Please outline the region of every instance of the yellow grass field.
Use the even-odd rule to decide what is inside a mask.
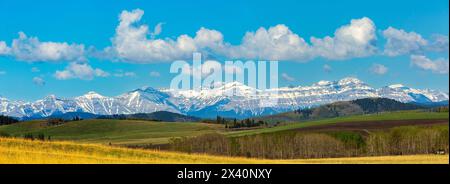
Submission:
[[[0,164],[181,164],[185,163],[196,164],[288,164],[427,164],[431,163],[440,164],[449,164],[449,155],[423,155],[401,156],[365,157],[351,158],[310,159],[284,160],[270,160],[229,157],[211,156],[199,154],[190,154],[170,152],[122,148],[91,144],[83,144],[68,142],[47,142],[10,138],[0,138]]]

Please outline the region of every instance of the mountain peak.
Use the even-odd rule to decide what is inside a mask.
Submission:
[[[94,91],[90,91],[84,95],[82,96],[84,97],[92,99],[93,98],[104,98],[104,96],[103,96],[98,93]]]
[[[0,96],[0,100],[9,100],[1,95]]]
[[[360,80],[354,77],[347,77],[345,78],[344,78],[338,81],[339,86],[340,85],[351,84],[361,84],[365,83]]]
[[[402,84],[392,84],[394,85],[390,85],[387,87],[392,88],[404,88],[406,87]]]
[[[330,81],[322,80],[318,82],[313,85],[321,86],[324,86],[332,84],[332,82]]]
[[[46,100],[56,100],[57,99],[56,95],[52,94],[48,95],[43,99]]]
[[[141,93],[143,92],[148,93],[159,93],[160,91],[152,87],[144,86],[146,87],[139,88],[132,91],[130,92],[132,93],[136,92]]]
[[[234,82],[227,83],[223,86],[229,88],[235,87],[246,86],[246,85],[237,81],[232,81]]]

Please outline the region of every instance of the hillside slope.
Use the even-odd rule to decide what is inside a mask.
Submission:
[[[300,109],[295,111],[289,112],[273,115],[268,116],[264,116],[260,118],[254,118],[258,120],[260,119],[269,122],[290,122],[321,119],[357,115],[379,113],[383,112],[398,111],[406,110],[425,109],[426,107],[414,104],[406,103],[399,102],[391,99],[383,98],[366,98],[349,101],[342,101],[307,109]]]
[[[180,114],[171,112],[163,111],[157,111],[159,112],[147,113],[128,114],[116,115],[107,115],[96,117],[99,119],[120,119],[139,120],[151,120],[155,121],[174,122],[195,122],[200,120],[200,118]]]
[[[292,130],[306,127],[326,125],[333,124],[345,123],[358,122],[381,121],[389,121],[406,120],[404,121],[413,120],[449,120],[449,112],[425,112],[418,110],[413,110],[411,111],[407,111],[387,112],[375,114],[360,115],[350,116],[331,118],[316,120],[307,120],[299,122],[288,123],[284,125],[280,125],[275,127],[265,128],[249,130],[235,131],[226,133],[226,135],[233,137],[252,135],[264,133],[271,133],[275,132]]]
[[[54,126],[50,125],[44,120],[38,120],[18,123],[10,125],[0,126],[0,133],[21,137],[27,134],[32,134],[35,136],[42,134],[49,136],[54,140],[73,140],[81,142],[109,144],[125,144],[129,145],[146,144],[163,144],[168,143],[169,139],[173,137],[194,136],[203,134],[216,132],[223,127],[220,125],[216,125],[199,123],[175,122],[158,122],[135,120],[113,120],[91,119],[93,120],[74,121]]]

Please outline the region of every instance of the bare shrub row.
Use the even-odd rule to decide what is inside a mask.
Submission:
[[[233,138],[229,138],[220,134],[208,134],[190,138],[182,138],[172,139],[170,145],[170,150],[191,153],[205,153],[214,155],[239,156],[258,158],[277,159],[320,158],[363,156],[424,154],[445,153],[449,153],[449,133],[448,126],[435,126],[433,127],[400,127],[385,131],[373,132],[366,136],[353,132],[310,133],[292,132],[283,132],[267,134],[263,134]]]

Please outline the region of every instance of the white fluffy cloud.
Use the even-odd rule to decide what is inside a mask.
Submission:
[[[375,31],[376,29],[374,24],[369,18],[365,17],[364,18],[351,20],[350,24],[342,26],[336,30],[333,37],[328,36],[322,39],[311,37],[311,44],[309,44],[301,37],[289,29],[286,25],[280,24],[268,29],[260,28],[255,32],[247,32],[241,44],[237,46],[229,46],[229,44],[225,44],[226,55],[231,58],[244,58],[270,60],[283,60],[306,61],[316,57],[321,57],[333,60],[338,60],[356,57],[361,57],[368,56],[376,52],[376,47],[374,43],[376,39]]]
[[[55,72],[54,76],[59,80],[75,79],[76,78],[84,80],[91,80],[95,77],[106,77],[110,75],[110,74],[102,70],[97,68],[95,69],[86,63],[81,63],[71,62],[65,69],[65,70]]]
[[[448,52],[449,50],[449,37],[445,35],[443,35],[437,34],[433,36],[433,40],[428,49],[433,51],[442,52]]]
[[[119,19],[120,23],[116,29],[116,34],[112,39],[112,47],[107,48],[106,51],[115,56],[120,60],[136,63],[145,63],[155,61],[171,61],[189,57],[192,53],[192,52],[197,50],[193,39],[186,35],[179,36],[176,40],[168,39],[152,39],[147,37],[150,33],[147,25],[143,25],[135,26],[142,17],[145,11],[137,9],[130,12],[128,11],[124,11],[120,14]]]
[[[333,60],[337,60],[355,57],[361,57],[370,55],[376,50],[372,43],[376,38],[374,33],[375,27],[372,21],[367,18],[358,19],[352,20],[350,25],[346,25],[336,30],[334,37],[328,36],[322,39],[311,37],[311,45],[306,42],[302,37],[292,31],[286,26],[281,24],[271,27],[267,30],[263,28],[258,29],[255,33],[248,33],[244,36],[242,44],[236,47],[232,47],[229,49],[231,53],[228,57],[237,58],[251,58],[277,60],[283,60],[306,61],[316,57],[321,57]]]
[[[411,65],[417,67],[418,67],[424,70],[428,70],[434,72],[432,73],[444,74],[448,74],[449,72],[449,59],[447,58],[439,58],[435,60],[432,60],[422,55],[413,55],[410,57],[411,61]]]
[[[407,54],[421,54],[427,51],[442,52],[448,52],[449,46],[449,40],[448,36],[444,35],[440,35],[438,34],[433,36],[431,40],[428,40],[424,38],[419,34],[415,32],[407,32],[402,29],[398,29],[391,27],[383,31],[383,36],[387,39],[386,43],[384,47],[384,54],[390,56],[395,56]]]
[[[388,68],[386,66],[379,64],[375,64],[377,63],[373,64],[371,68],[370,67],[370,72],[374,74],[381,75],[383,75],[387,73],[388,72]]]
[[[10,50],[10,49],[4,41],[0,41],[0,55],[5,55],[9,54]]]
[[[223,56],[229,59],[281,60],[300,61],[307,61],[319,57],[331,60],[341,60],[369,56],[377,53],[376,40],[376,27],[373,21],[367,17],[351,20],[349,24],[339,27],[332,36],[326,36],[322,38],[311,37],[308,42],[284,24],[280,24],[267,28],[262,27],[253,32],[249,31],[244,36],[240,44],[234,45],[224,41],[224,36],[220,31],[203,28],[199,29],[193,37],[183,34],[174,39],[168,38],[159,39],[154,38],[162,32],[162,23],[157,24],[152,32],[147,25],[137,25],[144,14],[144,10],[136,9],[132,11],[123,11],[119,17],[119,24],[116,29],[116,33],[112,40],[112,46],[105,49],[105,53],[120,61],[135,63],[147,63],[178,60],[191,58],[193,52],[201,52],[205,55],[213,54]],[[395,56],[404,54],[417,53],[424,51],[448,51],[448,36],[436,35],[432,41],[427,41],[420,35],[414,32],[407,32],[403,30],[390,27],[383,31],[383,37],[387,39],[383,53],[388,56]]]
[[[336,30],[333,37],[328,36],[324,38],[311,37],[311,44],[308,44],[305,39],[296,34],[285,25],[281,24],[271,27],[267,29],[262,27],[254,32],[247,32],[239,45],[232,45],[224,41],[224,37],[222,33],[218,31],[205,28],[200,28],[193,37],[184,34],[179,36],[175,39],[168,38],[160,39],[154,38],[162,32],[162,23],[157,24],[152,33],[147,25],[138,25],[145,11],[138,9],[131,11],[123,11],[119,17],[119,24],[116,29],[116,33],[112,40],[112,46],[105,49],[104,54],[121,61],[135,63],[147,63],[178,60],[191,58],[193,52],[202,52],[205,56],[209,53],[224,56],[230,59],[286,60],[299,61],[306,61],[317,57],[321,57],[333,60],[339,60],[351,58],[368,56],[374,53],[376,50],[374,43],[376,39],[374,23],[367,17],[351,20],[350,24],[342,26]]]
[[[291,82],[295,81],[295,78],[290,76],[286,73],[282,73],[281,77],[285,80]]]
[[[345,25],[336,30],[333,37],[328,36],[324,38],[320,39],[313,37],[312,36],[311,40],[313,47],[314,55],[323,57],[328,59],[335,60],[346,59],[356,57],[363,57],[371,55],[375,53],[377,49],[375,45],[376,35],[375,33],[376,29],[375,25],[372,20],[366,17],[359,19],[353,19],[349,25]]]
[[[281,24],[275,26],[268,29],[263,28],[259,28],[256,32],[247,32],[242,40],[241,44],[237,46],[229,46],[225,51],[227,56],[231,58],[247,58],[251,59],[274,60],[307,60],[311,58],[311,49],[309,45],[305,41],[305,40],[298,35],[294,33],[286,26]]]
[[[42,42],[36,37],[29,37],[22,32],[19,32],[19,38],[13,40],[12,45],[10,49],[9,54],[13,56],[18,60],[31,62],[38,61],[47,61],[51,62],[66,61],[84,61],[85,59],[84,45],[76,44],[69,44],[65,42]]]
[[[38,85],[39,86],[44,86],[46,82],[45,81],[43,78],[39,77],[34,77],[32,80],[34,84]]]
[[[160,39],[154,38],[162,32],[162,22],[156,25],[153,32],[150,32],[147,25],[137,25],[145,12],[139,9],[136,9],[132,11],[123,11],[119,17],[119,24],[116,29],[116,33],[112,40],[112,46],[105,49],[105,54],[122,61],[134,63],[146,63],[171,61],[190,58],[194,52],[207,47],[216,50],[223,48],[223,35],[218,31],[202,28],[197,32],[195,37],[191,37],[185,34],[178,36],[175,40],[170,38]]]
[[[208,48],[213,50],[217,52],[227,48],[225,48],[225,44],[223,40],[224,40],[222,33],[216,30],[213,30],[202,27],[196,32],[196,36],[194,38],[195,43],[198,48]]]
[[[383,31],[383,36],[387,39],[386,43],[384,47],[384,54],[388,55],[389,56],[394,56],[412,53],[419,53],[423,51],[428,44],[428,41],[424,39],[421,35],[414,32],[407,32],[401,29],[397,29],[392,27],[389,27],[389,28]]]

